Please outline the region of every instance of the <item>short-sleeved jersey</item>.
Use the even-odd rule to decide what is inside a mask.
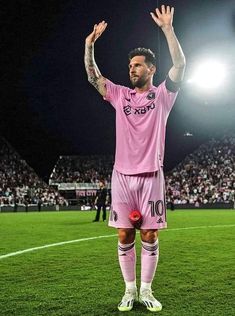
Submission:
[[[114,168],[119,172],[128,175],[157,171],[163,165],[165,142],[165,136],[167,119],[175,101],[178,92],[171,92],[167,90],[165,81],[161,83],[158,87],[151,86],[149,90],[143,93],[138,93],[134,90],[123,86],[114,84],[110,80],[106,79],[106,85],[107,93],[104,99],[110,102],[116,111],[116,148]]]

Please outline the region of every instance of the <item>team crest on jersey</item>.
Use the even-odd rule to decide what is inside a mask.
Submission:
[[[155,99],[155,92],[150,92],[147,96],[148,101],[149,100],[151,100]]]
[[[124,112],[127,116],[131,114],[131,109],[130,105],[128,105],[123,108]]]

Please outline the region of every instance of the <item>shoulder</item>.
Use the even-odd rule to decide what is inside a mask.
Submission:
[[[114,88],[124,91],[130,91],[128,90],[132,91],[131,89],[125,86],[118,84],[117,84],[106,78],[105,81],[106,88],[107,87]]]
[[[105,83],[106,91],[105,100],[110,101],[110,102],[119,100],[121,96],[127,97],[130,93],[131,89],[125,86],[118,84],[112,82],[111,80],[107,79],[106,78]]]
[[[170,95],[173,94],[177,94],[179,91],[180,87],[180,83],[173,82],[168,76],[164,81],[163,81],[157,86],[153,86],[153,88],[154,92],[159,93],[165,93]]]

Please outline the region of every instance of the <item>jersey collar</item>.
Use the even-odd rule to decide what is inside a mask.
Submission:
[[[154,90],[154,86],[152,85],[150,85],[150,88],[144,92],[142,93],[146,93],[151,92]],[[132,94],[136,94],[138,92],[134,89],[131,89],[130,93]]]

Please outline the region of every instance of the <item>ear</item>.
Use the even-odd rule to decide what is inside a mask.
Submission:
[[[153,76],[156,72],[156,66],[152,65],[150,68],[152,73]]]
[[[148,68],[148,72],[152,75],[154,75],[156,71],[156,66],[152,65]]]

